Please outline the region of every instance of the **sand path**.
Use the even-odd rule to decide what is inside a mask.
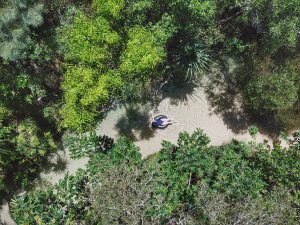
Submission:
[[[116,139],[123,135],[130,137],[140,149],[141,154],[144,158],[159,151],[161,147],[161,141],[166,140],[176,144],[179,133],[185,131],[191,133],[198,128],[202,129],[211,138],[211,145],[221,145],[229,142],[233,139],[246,142],[253,140],[248,132],[248,128],[251,124],[244,115],[239,104],[240,100],[238,95],[229,96],[224,90],[224,83],[220,81],[221,77],[215,77],[218,79],[211,79],[211,77],[204,77],[199,85],[187,85],[183,87],[177,87],[173,86],[165,89],[160,97],[160,102],[155,106],[149,102],[136,104],[119,104],[108,112],[105,118],[99,125],[97,131],[97,135],[106,135]],[[87,158],[76,160],[70,159],[68,149],[64,149],[53,155],[50,159],[54,165],[58,158],[65,163],[65,168],[56,172],[42,173],[41,177],[55,184],[60,179],[68,172],[72,174],[79,168],[84,168],[88,160]],[[178,121],[178,122],[162,130],[159,129],[155,130],[150,127],[151,115],[151,110],[154,115],[159,114],[163,114]],[[256,136],[256,142],[261,143],[267,139],[271,144],[271,139],[259,132]]]
[[[161,146],[161,140],[167,140],[176,143],[179,133],[183,131],[191,133],[198,128],[203,129],[206,134],[210,137],[212,145],[221,145],[230,142],[233,138],[240,141],[251,141],[253,140],[248,131],[249,124],[243,116],[238,101],[239,96],[235,96],[231,103],[236,106],[228,106],[228,109],[217,113],[218,109],[221,106],[216,104],[215,100],[210,99],[212,92],[218,101],[222,101],[223,92],[219,89],[213,90],[218,84],[210,83],[210,79],[204,78],[201,83],[192,87],[174,87],[168,88],[163,95],[161,101],[156,108],[149,103],[143,104],[119,105],[113,110],[109,112],[104,120],[99,126],[97,133],[100,135],[107,135],[116,139],[121,135],[131,136],[135,143],[140,149],[141,154],[145,157],[159,151]],[[178,121],[178,122],[162,130],[158,129],[154,130],[149,126],[151,118],[150,113],[153,110],[155,115],[159,114],[163,114]],[[256,137],[256,142],[262,142],[265,140],[271,140],[266,136],[258,133]],[[225,98],[223,103],[226,103]]]

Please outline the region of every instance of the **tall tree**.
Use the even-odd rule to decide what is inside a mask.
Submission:
[[[160,71],[166,57],[164,46],[174,30],[170,28],[165,29],[165,25],[170,23],[170,19],[166,19],[154,25],[150,25],[143,26],[136,24],[129,27],[123,26],[127,18],[122,16],[126,13],[124,1],[105,1],[99,0],[93,2],[91,12],[89,16],[80,11],[76,14],[71,23],[64,26],[61,33],[61,42],[65,50],[66,70],[63,85],[65,103],[61,112],[63,117],[62,126],[75,130],[80,131],[93,127],[99,120],[104,109],[112,103],[116,99],[136,98],[150,89],[150,85],[153,80],[162,78]]]
[[[43,21],[43,5],[38,3],[33,0],[2,0],[0,3],[0,46],[1,48],[0,55],[4,60],[11,61],[20,60],[25,59],[28,55],[28,50],[33,47],[34,43],[33,38],[33,29],[41,25]]]

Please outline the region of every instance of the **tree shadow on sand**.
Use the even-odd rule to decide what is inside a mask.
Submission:
[[[248,132],[246,131],[251,123],[249,116],[244,109],[242,96],[238,89],[232,86],[227,82],[222,73],[215,73],[210,75],[208,80],[206,81],[205,90],[206,95],[211,108],[212,113],[221,116],[228,129],[232,130],[236,134]]]
[[[151,108],[150,105],[145,105],[139,106],[141,105],[132,104],[128,105],[124,104],[125,110],[126,111],[124,115],[119,119],[115,126],[115,127],[120,135],[125,136],[135,141],[146,139],[147,140],[154,136],[154,132],[156,132],[150,126],[150,112]]]
[[[46,174],[52,173],[59,174],[65,172],[67,168],[68,162],[68,161],[65,155],[62,153],[55,152],[55,153],[50,154],[43,164],[42,171],[43,172]],[[58,151],[61,152],[65,152],[63,151]]]
[[[230,62],[221,62],[218,70],[210,74],[204,82],[206,96],[211,108],[211,112],[222,117],[223,121],[229,129],[233,131],[236,134],[244,133],[248,131],[249,126],[254,124],[259,127],[260,132],[271,137],[276,137],[280,131],[280,128],[276,126],[272,119],[272,115],[270,115],[263,117],[252,111],[248,108],[243,96],[243,90],[245,86],[243,79],[249,72],[245,66],[229,65],[234,63]]]
[[[201,84],[201,77],[203,77],[199,75],[199,77],[194,79],[195,80],[188,80],[181,74],[177,73],[173,75],[172,79],[168,82],[161,88],[159,93],[154,99],[153,103],[153,107],[157,108],[160,103],[161,102],[165,99],[168,98],[169,100],[169,104],[177,106],[180,105],[188,105],[188,102],[193,101],[193,102],[197,102],[201,97],[197,94],[196,90]]]
[[[190,100],[191,102],[191,100],[196,102],[200,97],[201,96],[198,96],[195,90],[199,86],[199,82],[187,82],[189,83],[182,84],[178,84],[174,83],[167,86],[162,90],[162,92],[159,103],[160,102],[164,99],[167,98],[171,99],[170,100],[170,104],[173,105],[187,105]]]

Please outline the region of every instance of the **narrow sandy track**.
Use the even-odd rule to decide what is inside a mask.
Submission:
[[[189,87],[170,87],[163,95],[156,109],[150,104],[119,105],[114,110],[110,111],[105,119],[99,126],[97,133],[101,135],[107,135],[111,137],[117,138],[121,135],[126,135],[131,137],[140,148],[143,158],[160,150],[162,140],[167,140],[176,143],[179,133],[185,131],[191,133],[198,128],[203,129],[206,134],[210,137],[212,145],[221,145],[230,142],[233,138],[237,140],[246,142],[253,140],[248,131],[249,124],[242,120],[246,120],[238,110],[240,111],[237,100],[232,100],[235,105],[234,110],[229,110],[224,113],[216,113],[218,106],[214,106],[209,97],[212,91],[218,92],[221,90],[208,90],[208,88],[214,89],[214,85],[208,84],[208,80],[203,79],[202,83]],[[153,111],[155,115],[159,114],[163,114],[178,121],[178,122],[162,130],[153,130],[150,126],[150,111]],[[256,137],[256,142],[262,142],[265,140],[271,140],[266,136],[258,133]],[[221,99],[223,93],[218,93]]]

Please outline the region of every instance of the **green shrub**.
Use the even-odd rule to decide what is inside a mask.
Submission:
[[[293,107],[298,99],[298,93],[299,87],[294,83],[293,76],[285,72],[280,73],[272,73],[259,75],[252,78],[247,87],[246,93],[248,102],[251,108],[259,112],[274,112],[283,111]]]
[[[122,138],[106,151],[97,151],[92,154],[86,170],[81,170],[75,175],[68,175],[55,186],[40,190],[36,190],[23,196],[15,198],[11,204],[12,208],[12,214],[19,224],[71,224],[75,223],[100,224],[157,224],[178,223],[183,220],[188,224],[220,224],[256,221],[260,224],[298,224],[297,209],[299,202],[299,168],[300,132],[296,133],[288,149],[282,149],[277,145],[271,152],[261,145],[256,146],[256,150],[246,144],[235,141],[223,146],[209,146],[209,138],[200,130],[196,130],[193,134],[181,133],[178,139],[177,145],[164,141],[162,151],[150,158],[142,160],[137,148],[129,139]],[[82,142],[82,148],[88,147],[91,142]]]
[[[186,133],[181,133],[177,142],[177,146],[167,142],[163,142],[163,147],[157,158],[158,162],[157,167],[154,167],[155,172],[159,172],[160,179],[157,185],[154,199],[164,199],[160,209],[153,208],[149,211],[157,216],[166,217],[171,215],[174,210],[182,203],[191,204],[197,191],[196,184],[203,183],[208,185],[213,190],[224,193],[234,199],[242,199],[246,196],[258,197],[266,184],[261,178],[261,173],[259,169],[251,167],[247,158],[250,154],[250,150],[248,146],[241,143],[235,142],[219,147],[209,147],[209,138],[204,134],[202,130],[197,130],[191,136]]]
[[[254,138],[255,138],[255,137],[259,131],[257,127],[254,125],[253,125],[249,127],[249,131],[248,129],[250,135]]]
[[[80,223],[85,220],[88,220],[90,203],[89,199],[88,178],[84,170],[80,170],[74,175],[67,174],[58,184],[53,187],[48,187],[43,190],[37,190],[23,196],[13,199],[11,205],[12,215],[18,224],[48,224],[55,225]]]

